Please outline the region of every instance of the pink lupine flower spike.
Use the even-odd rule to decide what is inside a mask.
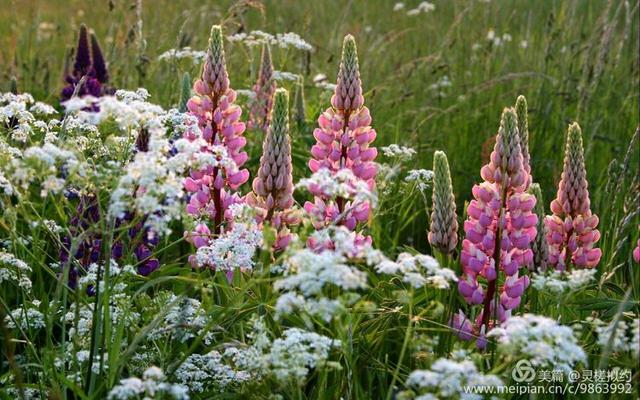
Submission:
[[[536,236],[537,217],[532,211],[536,203],[535,197],[524,190],[530,177],[523,165],[515,109],[505,109],[502,114],[501,123],[496,139],[496,143],[488,164],[481,169],[482,183],[473,187],[473,199],[467,209],[468,218],[463,225],[466,235],[462,245],[461,260],[463,273],[458,285],[459,292],[470,305],[480,305],[481,309],[474,323],[466,322],[466,316],[460,312],[451,322],[463,340],[471,334],[479,337],[477,344],[480,349],[486,345],[485,333],[508,318],[513,310],[519,306],[522,294],[529,284],[528,276],[519,276],[520,269],[531,263],[533,256],[530,245]],[[497,282],[503,282],[500,287]]]

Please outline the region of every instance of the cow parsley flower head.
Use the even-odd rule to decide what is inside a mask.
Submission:
[[[347,305],[358,299],[357,290],[364,289],[367,285],[366,273],[357,268],[352,262],[356,258],[365,259],[370,250],[370,243],[363,240],[361,236],[342,227],[320,231],[309,240],[310,248],[291,250],[287,255],[281,267],[284,276],[274,283],[274,288],[282,292],[276,304],[276,313],[278,317],[298,311],[304,311],[309,315],[316,316],[327,322],[340,315]]]
[[[202,63],[205,59],[207,55],[206,51],[202,51],[194,50],[187,46],[179,49],[170,49],[164,52],[159,56],[158,55],[158,60],[163,61],[180,61],[186,59],[191,60],[194,65],[198,65]]]
[[[161,369],[155,366],[150,366],[143,374],[142,379],[135,377],[121,379],[119,383],[112,388],[108,395],[108,400],[119,400],[138,399],[143,395],[145,399],[158,398],[169,398],[177,400],[189,400],[188,387],[178,384],[173,384],[166,381],[166,377]]]
[[[623,318],[607,323],[597,318],[593,319],[589,318],[588,320],[595,328],[598,345],[603,349],[610,348],[612,352],[619,353],[630,353],[635,360],[640,359],[640,319],[637,315],[632,319],[628,319]]]
[[[421,395],[416,399],[428,399],[459,398],[468,400],[483,399],[484,395],[473,393],[469,388],[484,388],[502,386],[503,382],[495,375],[486,375],[479,371],[471,360],[466,360],[458,361],[442,358],[434,362],[430,369],[426,370],[415,370],[409,376],[406,383],[411,388],[417,391]]]
[[[6,281],[10,282],[27,291],[31,291],[32,283],[29,276],[32,271],[31,267],[13,254],[7,252],[3,250],[0,250],[0,284]]]
[[[434,172],[432,170],[418,169],[416,170],[410,170],[405,178],[405,182],[411,183],[415,182],[420,191],[424,191],[432,185],[433,180],[434,176]]]
[[[396,144],[391,144],[391,145],[380,148],[384,156],[391,158],[396,158],[401,161],[408,161],[413,158],[413,156],[417,153],[416,150],[410,147],[407,147]]]
[[[257,224],[253,210],[245,204],[235,204],[228,208],[233,222],[227,231],[223,232],[220,236],[213,238],[207,227],[201,224],[197,227],[195,233],[190,233],[189,240],[196,244],[198,248],[196,255],[190,259],[192,264],[201,267],[207,267],[224,271],[245,270],[252,269],[254,264],[253,257],[257,249],[262,246],[263,235]]]
[[[309,371],[316,368],[327,360],[332,349],[340,347],[340,341],[332,339],[318,334],[314,332],[310,332],[295,328],[289,328],[283,332],[283,336],[275,340],[272,345],[269,352],[268,357],[269,368],[279,381],[295,380],[294,381],[300,382],[308,375]]]
[[[247,46],[252,47],[268,44],[272,46],[276,46],[283,49],[294,48],[301,50],[310,52],[314,50],[313,46],[308,43],[297,34],[292,32],[272,34],[257,30],[255,30],[247,33],[243,32],[228,36],[227,39],[231,42],[235,42],[242,43]]]
[[[555,270],[551,271],[536,273],[532,274],[532,286],[539,291],[543,292],[547,292],[558,295],[575,292],[587,286],[595,279],[596,269],[575,269],[568,272]]]
[[[379,262],[375,264],[375,271],[382,274],[396,275],[400,275],[404,282],[415,288],[420,288],[426,286],[432,287],[438,289],[448,289],[451,282],[456,282],[457,278],[454,272],[447,268],[441,268],[436,259],[430,256],[421,254],[413,255],[404,252],[399,254],[396,261],[391,261],[385,257]]]
[[[25,304],[16,309],[11,311],[11,313],[5,317],[5,323],[8,328],[18,328],[24,331],[41,329],[45,327],[45,318],[43,313],[39,310],[41,302],[38,300],[34,300],[30,302],[25,302]]]
[[[490,330],[486,337],[497,340],[498,345],[498,351],[510,359],[515,360],[528,359],[535,368],[544,368],[554,370],[561,370],[568,374],[578,362],[586,362],[586,355],[570,327],[560,325],[555,321],[549,318],[532,314],[523,314],[525,315],[508,318],[500,327]]]

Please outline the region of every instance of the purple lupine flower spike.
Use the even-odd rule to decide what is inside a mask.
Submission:
[[[95,97],[99,97],[104,95],[113,93],[113,89],[107,88],[105,84],[108,80],[108,74],[106,64],[95,35],[91,33],[91,44],[89,44],[89,38],[86,26],[83,24],[80,29],[75,61],[73,70],[65,76],[66,85],[61,92],[61,101],[63,102],[71,98],[74,94],[80,97],[89,95]],[[96,107],[87,110],[90,111],[97,111]]]
[[[485,333],[509,317],[512,310],[519,306],[522,294],[529,284],[528,276],[519,276],[520,269],[530,264],[534,256],[529,246],[536,236],[537,217],[533,212],[536,202],[535,196],[525,192],[529,176],[523,165],[515,109],[504,109],[495,145],[488,164],[481,169],[481,175],[485,182],[473,187],[473,199],[467,209],[468,218],[463,225],[466,235],[462,245],[461,260],[463,273],[458,283],[459,292],[469,304],[481,306],[481,310],[471,328],[471,332],[459,333],[462,339],[468,338],[470,333],[480,337],[477,343],[478,347],[486,345]],[[463,325],[452,320],[455,329],[460,331],[462,327],[469,328],[469,324]],[[458,320],[467,318],[461,315]],[[498,286],[498,282],[502,282],[502,286]]]
[[[74,67],[72,73],[74,77],[79,78],[83,76],[88,74],[91,70],[92,63],[90,49],[89,44],[89,40],[87,28],[84,24],[81,24],[78,38],[78,42],[76,52],[76,57]]]
[[[96,35],[93,33],[91,33],[91,44],[92,66],[95,73],[96,79],[102,84],[108,83],[109,78],[106,64],[100,47]]]

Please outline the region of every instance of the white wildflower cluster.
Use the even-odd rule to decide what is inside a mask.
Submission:
[[[504,44],[512,41],[512,37],[509,33],[505,33],[500,36],[500,35],[496,33],[493,29],[491,29],[487,32],[486,39],[487,41],[491,42],[493,46],[498,47],[502,46]]]
[[[273,72],[273,78],[277,81],[289,81],[296,82],[300,80],[301,79],[300,75],[294,73],[283,71],[279,71],[277,70]]]
[[[381,150],[384,156],[391,158],[395,158],[401,161],[407,161],[412,159],[417,152],[412,148],[398,145],[399,144],[392,144],[388,146],[382,147],[381,146]]]
[[[207,55],[207,51],[202,51],[194,50],[189,47],[184,47],[180,49],[170,49],[162,53],[158,58],[158,60],[163,61],[180,61],[185,59],[191,60],[194,65],[200,65],[205,59]]]
[[[355,241],[354,234],[343,227],[334,227],[317,233],[310,239],[317,243],[331,242],[336,249],[328,249],[318,253],[307,248],[294,251],[286,258],[281,267],[284,276],[274,283],[274,288],[282,293],[276,303],[276,318],[302,311],[309,315],[328,322],[340,315],[348,305],[353,304],[359,297],[356,291],[367,287],[367,274],[351,264],[352,258],[366,258],[368,254],[363,253]],[[370,249],[370,246],[359,246],[363,248]],[[335,288],[339,289],[340,293],[336,294]]]
[[[150,131],[158,129],[164,129],[163,125],[165,112],[163,108],[147,101],[149,94],[145,89],[141,88],[134,92],[122,90],[118,90],[114,96],[105,96],[94,100],[92,104],[98,107],[99,111],[95,112],[89,111],[78,111],[78,117],[80,120],[97,126],[101,123],[108,120],[113,120],[123,132],[131,130],[138,132],[142,127]],[[63,104],[67,109],[69,101]],[[83,97],[80,101],[84,101],[87,97]]]
[[[247,382],[251,382],[254,378],[252,369],[248,371],[239,368],[235,368],[231,360],[227,360],[224,356],[228,351],[231,356],[231,352],[228,348],[224,355],[215,350],[205,354],[193,354],[188,357],[175,372],[176,379],[193,393],[214,392],[222,392],[229,391]],[[236,357],[243,357],[238,354],[246,354],[235,348],[234,352]]]
[[[39,102],[35,103],[33,97],[29,94],[24,94],[2,93],[0,96],[0,124],[9,127],[11,134],[11,139],[17,142],[26,143],[30,138],[34,132],[33,128],[35,127],[41,130],[47,131],[48,127],[46,123],[42,121],[38,121],[34,115],[45,116],[50,115],[55,113],[55,109],[47,104]]]
[[[79,97],[81,96],[75,96],[61,103],[65,110],[65,114],[72,114],[88,109],[92,109],[99,98],[89,95]]]
[[[113,387],[108,395],[108,399],[113,400],[119,400],[138,399],[142,397],[146,399],[159,398],[169,398],[177,400],[187,400],[190,398],[188,394],[188,388],[182,385],[168,383],[162,370],[156,366],[152,366],[145,371],[142,378],[132,377],[120,380],[119,384]]]
[[[80,301],[71,303],[66,313],[61,316],[61,322],[68,326],[68,339],[62,358],[56,359],[56,363],[60,368],[64,367],[69,372],[67,379],[80,384],[84,376],[78,373],[77,366],[82,365],[86,366],[90,363],[92,369],[96,374],[100,372],[101,364],[108,358],[108,353],[96,353],[91,361],[91,337],[94,319],[94,302],[81,299]],[[134,267],[130,265],[120,267],[115,261],[111,260],[108,273],[110,294],[109,299],[109,316],[114,327],[124,327],[124,329],[130,329],[137,326],[141,317],[139,312],[131,305],[131,296],[127,293],[128,283],[136,273]],[[78,289],[85,293],[90,290],[95,290],[98,284],[102,291],[106,286],[106,268],[95,263],[90,265],[82,276],[78,280]],[[127,341],[117,337],[119,329],[113,329],[111,338],[106,338],[110,346],[115,346],[114,339],[118,340],[123,349],[127,346]],[[97,282],[98,268],[102,268],[101,281]],[[103,368],[107,367],[109,363],[104,362]]]
[[[66,230],[59,225],[58,225],[56,221],[48,219],[43,219],[39,220],[31,221],[30,224],[32,228],[36,228],[41,227],[47,231],[53,234],[63,233]]]
[[[40,116],[49,116],[57,113],[56,109],[50,105],[43,102],[37,101],[30,107],[29,111],[33,114]]]
[[[34,300],[30,302],[24,302],[19,308],[12,310],[10,314],[5,317],[5,323],[7,327],[12,329],[17,328],[24,331],[41,329],[46,326],[43,313],[39,310],[41,302],[38,300]]]
[[[36,388],[24,387],[22,384],[20,388],[17,387],[3,386],[3,392],[0,392],[9,396],[8,398],[22,399],[35,400],[44,399],[40,390]],[[5,383],[0,381],[0,385]],[[10,378],[14,375],[9,374]]]
[[[471,360],[465,360],[459,361],[441,358],[434,362],[430,369],[426,370],[415,370],[409,376],[406,383],[408,387],[412,388],[420,394],[415,400],[456,399],[475,400],[483,399],[484,395],[480,391],[474,392],[470,388],[494,388],[505,384],[495,375],[486,375],[479,371],[475,365]]]
[[[427,286],[438,289],[450,289],[450,282],[457,282],[456,274],[451,270],[447,268],[441,268],[436,259],[430,256],[421,254],[413,255],[404,252],[399,254],[396,261],[392,261],[386,258],[375,265],[376,272],[381,274],[400,275],[403,282],[408,284],[415,288],[421,288]]]
[[[196,170],[206,170],[212,168],[218,168],[223,169],[231,174],[237,172],[238,168],[234,160],[229,155],[226,147],[222,145],[208,145],[208,151],[202,151],[194,152],[191,159],[189,162],[190,167]],[[206,142],[198,140],[201,145],[205,145]]]
[[[255,91],[248,89],[239,89],[235,90],[237,95],[246,97],[249,101],[255,101],[255,100],[257,96]]]
[[[595,279],[596,269],[574,269],[569,272],[556,270],[537,273],[533,274],[531,281],[534,288],[541,292],[551,293],[555,295],[568,294],[575,292],[587,286]]]
[[[138,151],[131,162],[124,167],[124,173],[120,178],[116,188],[112,191],[109,207],[109,213],[112,218],[122,218],[126,212],[136,211],[138,215],[146,215],[145,224],[158,234],[167,234],[171,232],[168,227],[170,222],[180,217],[182,213],[182,205],[181,200],[184,194],[182,180],[185,164],[181,157],[190,158],[189,151],[198,151],[194,147],[189,145],[188,141],[180,139],[181,150],[185,150],[180,157],[173,159],[171,152],[171,146],[163,130],[154,130],[149,132],[148,151]]]
[[[594,326],[597,336],[597,342],[600,347],[604,349],[608,348],[615,353],[630,353],[636,360],[640,359],[640,319],[636,314],[633,319],[626,319],[623,317],[608,323],[596,318],[589,318],[588,321]]]
[[[131,265],[125,265],[120,267],[115,260],[111,259],[109,265],[108,272],[110,291],[111,318],[114,323],[122,323],[123,321],[129,324],[134,324],[140,317],[139,313],[130,308],[129,298],[126,293],[127,283],[130,278],[137,275],[135,268]],[[89,337],[93,316],[93,302],[87,303],[81,302],[80,304],[72,303],[68,313],[64,315],[63,322],[74,325],[69,330],[70,337],[78,334],[78,344]],[[86,291],[97,286],[104,288],[106,285],[105,281],[107,270],[105,267],[96,263],[92,263],[86,269],[82,275],[78,279],[78,287]],[[97,277],[101,272],[101,279],[98,283]],[[76,307],[79,307],[76,314]],[[76,319],[77,314],[80,318]]]
[[[231,392],[245,384],[258,382],[269,376],[282,383],[295,382],[301,385],[311,371],[325,365],[332,350],[340,347],[340,342],[318,334],[296,328],[289,328],[284,331],[282,337],[271,340],[262,319],[255,319],[253,330],[249,335],[251,342],[248,346],[228,343],[221,346],[223,350],[213,350],[205,354],[191,354],[176,371],[176,380],[187,387],[192,393]]]
[[[326,168],[322,168],[307,178],[302,179],[296,184],[296,188],[304,188],[315,195],[321,195],[326,198],[333,199],[340,198],[353,201],[352,206],[364,202],[369,202],[372,208],[375,208],[377,204],[377,194],[369,188],[368,184],[354,175],[352,171],[348,168],[344,168],[334,173]]]
[[[32,283],[29,276],[32,270],[30,266],[14,255],[3,250],[0,250],[0,284],[7,281],[12,282],[29,293],[32,287]]]
[[[11,164],[6,167],[11,171],[11,184],[15,187],[20,187],[26,190],[32,183],[40,183],[40,196],[45,197],[50,193],[59,193],[64,189],[67,176],[75,174],[82,176],[86,174],[85,165],[78,160],[73,152],[59,147],[52,143],[46,143],[42,146],[33,146],[28,148],[24,153],[22,159],[13,159]]]
[[[295,328],[289,328],[283,332],[283,337],[275,340],[271,346],[267,357],[270,370],[276,377],[280,381],[287,381],[292,380],[300,382],[307,376],[310,370],[316,368],[327,360],[332,349],[340,347],[340,341],[332,339],[318,334],[314,332],[310,332]]]
[[[204,308],[199,300],[187,297],[181,298],[169,292],[164,292],[158,296],[156,302],[160,305],[159,311],[165,313],[164,322],[161,327],[154,329],[149,335],[150,340],[157,340],[161,338],[171,338],[181,342],[185,342],[196,337],[202,337],[204,343],[208,345],[212,343],[213,339],[213,333],[207,329],[210,321]]]
[[[405,3],[402,2],[398,2],[394,4],[393,11],[396,12],[400,11],[404,9],[405,9]]]
[[[0,194],[2,194],[7,196],[11,196],[15,193],[16,193],[15,189],[11,183],[0,170]]]
[[[407,10],[406,14],[409,16],[414,16],[418,15],[422,13],[428,13],[435,10],[435,6],[434,4],[427,1],[421,1],[416,8]]]
[[[131,265],[125,265],[121,267],[118,264],[114,259],[111,259],[109,263],[108,274],[110,278],[114,278],[110,282],[112,299],[114,303],[118,300],[124,297],[123,293],[126,288],[126,284],[124,282],[128,277],[135,276],[137,273],[135,268]],[[104,287],[105,283],[105,276],[107,273],[107,268],[96,263],[91,263],[83,272],[83,273],[78,279],[78,284],[81,289],[88,289],[97,285]],[[102,278],[99,283],[97,279],[99,275],[102,271]],[[114,318],[117,317],[118,310],[113,309],[115,314]]]
[[[257,46],[267,43],[273,46],[277,46],[284,49],[291,48],[307,51],[313,51],[315,48],[305,41],[297,34],[292,32],[272,34],[257,30],[255,30],[248,33],[239,33],[226,37],[231,42],[240,42],[250,47]]]
[[[331,92],[335,91],[337,85],[334,83],[329,82],[328,78],[326,74],[316,74],[313,78],[313,82],[315,86],[321,89]]]
[[[432,185],[434,175],[433,171],[429,170],[421,169],[414,170],[410,170],[405,178],[405,182],[411,183],[415,183],[419,189],[419,190],[424,191]]]
[[[525,359],[531,362],[534,368],[543,368],[553,370],[560,370],[567,374],[572,371],[577,363],[586,361],[586,354],[578,342],[571,327],[559,325],[556,321],[546,317],[532,314],[525,314],[521,316],[511,317],[498,327],[491,330],[486,336],[491,339],[495,339],[498,343],[498,351],[512,360],[520,360]]]
[[[438,96],[442,97],[446,97],[447,93],[446,94],[446,90],[452,86],[452,83],[448,75],[444,75],[438,79],[439,80],[429,86],[429,89],[436,93],[437,93]]]
[[[210,267],[224,271],[233,271],[237,269],[242,271],[252,269],[254,265],[253,257],[257,249],[262,246],[263,240],[263,234],[256,221],[255,216],[255,211],[249,206],[245,204],[234,204],[229,207],[233,218],[233,222],[230,229],[211,241],[209,245],[198,248],[195,259],[198,266],[203,267]]]

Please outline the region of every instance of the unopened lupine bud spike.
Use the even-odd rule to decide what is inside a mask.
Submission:
[[[255,96],[250,114],[250,124],[251,128],[255,128],[262,129],[265,133],[268,126],[273,104],[273,96],[276,89],[276,82],[274,78],[274,70],[270,47],[268,43],[264,43],[262,50],[260,64],[260,68],[257,81],[253,88]]]
[[[216,95],[226,92],[229,87],[229,80],[226,65],[222,29],[220,25],[213,25],[211,31],[209,42],[207,56],[202,73],[202,80],[210,86],[210,90]]]
[[[181,89],[179,104],[179,111],[183,113],[187,111],[187,103],[191,97],[192,93],[191,82],[191,78],[188,72],[183,73]]]
[[[536,205],[534,209],[536,215],[538,219],[536,237],[532,244],[532,248],[534,256],[533,263],[529,265],[529,269],[533,271],[546,271],[548,255],[548,247],[546,239],[544,220],[545,216],[544,204],[541,189],[539,183],[532,183],[527,191],[536,198]]]
[[[271,221],[278,232],[278,236],[275,248],[280,251],[289,241],[291,235],[287,226],[297,223],[297,218],[293,217],[291,207],[293,203],[293,188],[291,149],[289,130],[289,99],[288,92],[284,89],[277,89],[274,96],[271,121],[263,143],[263,153],[260,160],[260,166],[256,177],[253,182],[254,194],[246,197],[247,202],[258,210],[262,220]]]
[[[103,84],[107,83],[109,79],[108,72],[105,60],[97,39],[96,35],[93,33],[91,33],[91,48],[92,64],[96,79]]]
[[[481,169],[481,175],[483,179],[489,182],[498,184],[502,188],[513,186],[519,187],[524,186],[526,173],[523,168],[519,136],[517,126],[517,118],[514,108],[505,108],[502,113],[500,125],[496,139],[496,143],[490,157],[490,162]]]
[[[288,137],[289,133],[289,112],[288,108],[289,100],[289,95],[287,90],[283,89],[277,89],[274,95],[272,115],[273,127],[270,131],[272,132],[274,136]]]
[[[516,107],[518,130],[523,160],[523,166],[529,177],[527,180],[527,188],[531,183],[531,168],[530,164],[529,141],[528,118],[528,105],[525,97],[521,95],[517,98]]]
[[[306,114],[305,108],[304,87],[304,79],[301,75],[295,86],[294,102],[293,113],[293,118],[297,123],[301,124],[306,121],[305,113]]]
[[[441,151],[436,151],[434,155],[434,176],[433,199],[430,230],[428,237],[430,244],[444,253],[449,255],[455,248],[458,241],[457,233],[458,227],[455,199],[453,192],[448,161],[445,153]]]
[[[91,65],[91,60],[88,34],[86,26],[83,24],[81,24],[79,32],[77,48],[76,49],[76,55],[74,67],[73,72],[76,77],[80,77],[88,73],[90,69]]]
[[[556,197],[551,203],[552,215],[545,217],[545,225],[547,229],[547,241],[549,248],[549,263],[559,270],[564,270],[568,268],[570,263],[580,268],[593,268],[598,264],[602,251],[594,246],[600,237],[600,232],[596,229],[599,218],[591,213],[587,178],[584,157],[584,153],[581,129],[576,122],[569,126],[566,141],[564,163],[563,170]]]
[[[331,103],[335,109],[347,111],[347,112],[359,109],[364,103],[361,84],[357,51],[355,40],[351,34],[344,37],[342,55],[335,92],[332,98]]]

